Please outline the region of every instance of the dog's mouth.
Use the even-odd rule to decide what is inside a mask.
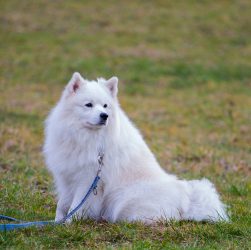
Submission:
[[[105,126],[107,123],[107,121],[100,121],[98,124],[98,125],[103,126]]]
[[[98,129],[102,128],[102,127],[107,125],[108,122],[106,121],[100,121],[99,123],[95,124],[88,122],[86,123],[88,128]]]

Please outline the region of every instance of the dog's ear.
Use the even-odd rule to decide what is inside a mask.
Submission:
[[[68,93],[76,93],[84,83],[84,80],[80,74],[81,73],[76,72],[74,73],[73,73],[72,77],[67,86],[66,87],[66,91],[67,89]]]
[[[118,92],[118,78],[114,76],[112,77],[111,78],[107,80],[105,84],[107,88],[108,88],[110,92],[113,97],[116,97]]]

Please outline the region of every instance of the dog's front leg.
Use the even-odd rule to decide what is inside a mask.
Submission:
[[[66,216],[71,204],[71,200],[69,195],[63,194],[65,195],[61,194],[57,204],[56,214],[55,221],[57,221],[57,222],[61,220]]]
[[[88,213],[90,201],[91,197],[89,197],[83,205],[79,209],[71,218],[67,219],[66,223],[71,223],[73,219],[73,218],[78,220],[80,219],[84,219],[88,217],[89,211]],[[74,195],[74,197],[72,203],[68,212],[69,213],[79,205],[85,194],[84,190],[83,192],[83,187],[81,187],[77,189]]]

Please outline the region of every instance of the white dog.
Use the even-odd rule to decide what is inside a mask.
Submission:
[[[78,205],[88,190],[97,172],[98,166],[97,159],[100,148],[104,149],[104,164],[101,179],[98,186],[97,195],[92,194],[82,208],[77,212],[77,218],[92,218],[96,220],[103,219],[111,222],[124,221],[139,221],[151,223],[157,220],[171,219],[180,220],[208,220],[213,221],[228,220],[225,210],[225,206],[220,200],[214,185],[206,179],[189,181],[179,180],[174,176],[167,173],[161,168],[140,134],[121,109],[117,99],[117,91],[118,80],[115,76],[108,80],[102,78],[95,81],[89,81],[81,77],[80,73],[75,73],[63,92],[61,98],[56,106],[51,112],[46,122],[44,153],[47,165],[54,177],[58,196],[58,201],[55,220],[58,221]]]

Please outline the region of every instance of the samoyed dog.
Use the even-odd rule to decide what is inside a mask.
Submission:
[[[97,220],[106,220],[110,222],[127,221],[140,221],[146,223],[151,223],[161,220],[192,220],[199,221],[206,220],[211,221],[228,220],[224,205],[221,201],[213,184],[207,179],[187,181],[178,179],[174,175],[170,175],[161,168],[139,132],[120,107],[117,97],[118,87],[118,77],[113,77],[108,80],[100,78],[95,81],[86,80],[78,73],[74,73],[68,84],[65,88],[59,101],[50,113],[46,121],[44,152],[47,166],[54,178],[58,199],[55,221],[59,221],[78,205],[90,187],[96,175],[98,167],[97,157],[101,148],[104,152],[104,164],[100,181],[98,185],[96,194],[91,194],[86,202],[77,213],[76,218],[91,218]]]

